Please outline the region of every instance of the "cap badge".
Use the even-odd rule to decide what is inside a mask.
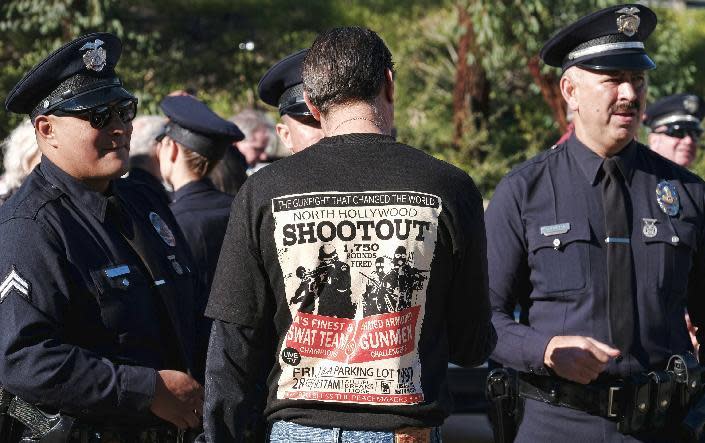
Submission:
[[[641,11],[636,7],[625,7],[615,12],[618,14],[623,14],[618,17],[616,22],[618,31],[624,34],[629,37],[632,37],[638,30],[640,23],[640,18],[636,15]]]
[[[174,235],[168,226],[159,215],[154,212],[149,212],[149,218],[151,223],[156,231],[165,243],[171,247],[175,247],[176,243]]]
[[[658,232],[657,226],[655,225],[658,219],[643,218],[643,229],[642,231],[645,237],[652,238],[656,236]]]
[[[678,214],[680,206],[678,193],[676,187],[668,181],[665,180],[658,183],[656,189],[656,193],[657,201],[662,211],[669,216],[674,216]]]
[[[683,100],[683,106],[685,110],[691,114],[695,114],[698,111],[699,105],[697,97],[690,95]]]
[[[83,54],[83,61],[87,69],[93,70],[99,72],[105,67],[106,63],[107,54],[104,48],[100,47],[105,43],[101,40],[97,39],[93,42],[86,42],[80,49],[80,51],[89,50]]]

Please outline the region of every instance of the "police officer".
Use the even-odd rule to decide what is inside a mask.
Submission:
[[[646,71],[656,67],[645,51],[643,43],[656,26],[656,15],[644,5],[613,6],[591,14],[561,30],[545,44],[540,54],[545,63],[563,69],[560,85],[563,96],[574,116],[575,133],[567,140],[514,169],[500,183],[486,213],[490,294],[499,341],[491,358],[520,372],[519,392],[525,399],[525,412],[515,441],[572,442],[672,440],[676,435],[666,433],[667,424],[675,429],[689,404],[683,405],[671,376],[664,375],[671,355],[680,354],[679,361],[694,361],[686,353],[692,349],[683,314],[686,304],[696,325],[702,325],[705,246],[705,185],[702,180],[635,141],[647,91]],[[515,305],[521,308],[520,323],[514,320]]]
[[[123,87],[114,70],[121,53],[121,41],[110,33],[93,33],[62,46],[29,71],[10,92],[5,102],[6,110],[31,116],[43,158],[16,194],[0,210],[0,238],[4,239],[0,262],[0,383],[14,397],[7,412],[25,425],[22,435],[44,441],[86,441],[89,437],[114,441],[176,441],[178,428],[196,427],[200,420],[203,397],[202,385],[192,376],[194,332],[194,281],[188,248],[169,209],[149,187],[118,178],[127,170],[130,137],[138,100]]]
[[[691,94],[676,94],[661,99],[646,108],[644,122],[649,128],[648,143],[650,148],[670,160],[684,167],[689,167],[695,159],[699,139],[703,131],[701,122],[705,114],[705,102],[701,97]]]
[[[220,160],[226,149],[232,149],[231,144],[242,139],[243,135],[235,124],[219,117],[207,105],[190,95],[167,96],[160,102],[160,107],[169,119],[160,138],[157,153],[161,174],[174,191],[171,209],[185,237],[197,265],[200,287],[197,311],[202,317],[230,212],[233,196],[217,190],[207,176]],[[197,324],[197,355],[203,357],[197,364],[203,369],[211,322],[203,318]]]
[[[281,141],[292,153],[296,153],[319,141],[324,135],[319,122],[312,115],[304,101],[303,94],[302,65],[308,49],[302,49],[280,60],[269,69],[261,79],[258,86],[258,92],[261,99],[266,103],[279,109],[281,120],[275,127],[277,134]]]

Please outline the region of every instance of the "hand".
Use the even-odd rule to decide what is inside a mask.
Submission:
[[[685,319],[687,327],[693,347],[695,355],[699,357],[699,348],[700,346],[697,339],[696,335],[698,328],[693,325],[691,321],[688,313],[686,311],[685,315]]]
[[[576,336],[555,336],[549,342],[544,354],[544,364],[555,372],[560,377],[583,384],[587,384],[596,379],[605,368],[610,359],[619,356],[620,351],[590,337]]]
[[[204,388],[188,374],[173,370],[163,370],[158,372],[154,397],[150,409],[155,415],[175,425],[180,429],[195,428],[199,425],[203,414]]]

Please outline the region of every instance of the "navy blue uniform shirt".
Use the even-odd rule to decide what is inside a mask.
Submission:
[[[196,364],[197,372],[201,373],[205,372],[205,361],[212,321],[204,316],[206,306],[210,289],[230,214],[230,209],[234,196],[218,191],[208,177],[189,183],[181,187],[173,194],[174,200],[171,205],[171,209],[185,237],[193,256],[199,283],[199,296],[196,303],[196,311],[199,319],[196,325],[197,330],[196,350],[197,360]]]
[[[191,250],[198,269],[199,279],[201,284],[208,294],[215,270],[226,229],[234,196],[218,191],[208,177],[200,180],[191,182],[178,189],[173,195],[173,202],[170,207],[182,231]]]
[[[493,312],[493,322],[499,338],[492,358],[507,366],[523,371],[546,374],[543,362],[546,347],[552,336],[569,335],[588,336],[609,344],[607,305],[607,280],[604,215],[600,183],[603,159],[591,151],[573,135],[570,139],[518,167],[504,178],[497,188],[486,214],[490,295]],[[686,303],[695,326],[702,326],[705,312],[705,254],[703,230],[705,225],[705,185],[700,178],[633,141],[618,154],[619,166],[625,178],[632,204],[633,287],[635,291],[635,341],[631,352],[620,361],[611,361],[606,373],[622,375],[652,369],[664,369],[669,356],[692,349],[684,318]],[[659,206],[656,193],[657,184],[665,180],[672,184],[680,196],[680,208],[676,216],[669,216]],[[543,235],[540,228],[570,223],[554,235]],[[515,322],[513,313],[518,302],[522,309],[521,323]]]
[[[153,257],[163,257],[159,280],[154,281],[138,257],[107,214],[108,199],[102,194],[89,189],[54,165],[45,157],[19,190],[0,210],[0,237],[4,246],[0,258],[0,325],[0,384],[16,395],[49,411],[60,410],[71,415],[100,422],[133,424],[158,420],[149,411],[155,388],[156,369],[189,370],[192,366],[194,335],[194,277],[190,270],[190,253],[167,206],[146,186],[119,179],[111,183],[111,193],[127,203],[123,207],[135,223],[142,223]]]

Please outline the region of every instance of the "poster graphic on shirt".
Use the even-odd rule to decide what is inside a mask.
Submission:
[[[277,398],[377,404],[414,404],[424,401],[418,346],[424,319],[427,287],[437,239],[438,219],[442,209],[441,199],[434,195],[408,191],[383,191],[385,192],[315,193],[279,197],[272,201],[278,259],[283,273],[287,300],[293,321],[282,344],[279,360],[282,371],[278,384]]]

